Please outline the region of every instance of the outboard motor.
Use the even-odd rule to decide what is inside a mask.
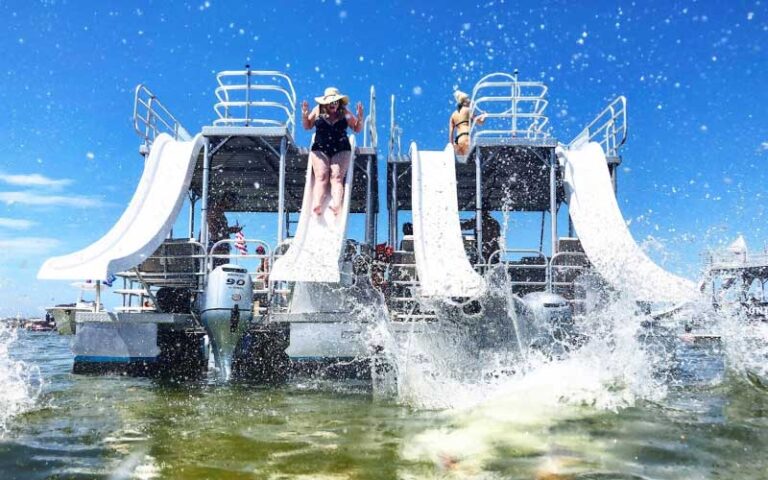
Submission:
[[[531,346],[540,350],[551,356],[558,356],[571,348],[576,340],[576,336],[571,305],[562,295],[546,292],[532,292],[522,298],[527,310],[528,324],[530,334]]]
[[[237,265],[225,264],[214,269],[208,277],[204,295],[204,302],[201,319],[210,339],[216,365],[223,379],[228,380],[231,374],[233,352],[252,319],[253,290],[250,276],[245,268]]]

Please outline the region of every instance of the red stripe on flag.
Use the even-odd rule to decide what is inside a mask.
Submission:
[[[247,246],[246,242],[245,237],[241,231],[236,233],[236,239],[235,246],[240,253],[243,254],[247,254],[248,252]]]

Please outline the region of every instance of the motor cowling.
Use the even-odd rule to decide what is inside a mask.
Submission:
[[[253,318],[253,290],[251,278],[246,269],[240,266],[231,264],[226,264],[218,267],[209,274],[205,288],[201,320],[209,336],[217,366],[225,379],[229,379],[233,353],[243,334],[247,329]]]
[[[218,267],[209,274],[205,289],[203,313],[216,310],[225,310],[229,312],[236,306],[241,312],[246,313],[252,311],[252,294],[253,290],[251,278],[246,268],[236,265],[226,264]]]

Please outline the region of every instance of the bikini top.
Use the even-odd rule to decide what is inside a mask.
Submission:
[[[455,125],[457,127],[460,125],[465,124],[469,124],[470,116],[470,109],[466,107],[463,107],[458,110],[460,121],[456,122]]]

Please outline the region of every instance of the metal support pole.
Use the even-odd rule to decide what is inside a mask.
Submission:
[[[368,156],[366,167],[366,175],[367,179],[366,184],[366,220],[365,243],[369,245],[374,245],[374,223],[373,200],[372,196],[373,186],[372,178],[373,162],[373,156]]]
[[[96,280],[95,289],[95,311],[98,312],[101,310],[101,280]]]
[[[554,150],[553,148],[550,154],[550,215],[551,237],[551,256],[554,256],[558,252],[557,237],[557,192],[556,187],[557,161]],[[552,273],[551,262],[548,265],[548,287],[549,293],[553,291]]]
[[[518,69],[515,69],[513,73],[513,77],[512,98],[513,96],[512,105],[512,130],[514,136],[517,132],[517,99],[520,95],[518,84]]]
[[[389,243],[393,248],[397,248],[397,234],[398,212],[398,205],[397,196],[398,192],[397,185],[397,177],[398,163],[392,163],[392,194],[390,210]]]
[[[207,278],[207,260],[209,237],[208,215],[209,197],[210,159],[209,151],[210,147],[210,140],[206,137],[203,144],[203,175],[201,188],[202,192],[201,203],[201,243],[206,253],[204,273],[202,277],[202,285],[205,285]]]
[[[189,196],[189,202],[188,231],[188,238],[193,240],[194,236],[194,226],[195,228],[194,219],[194,212],[197,199],[196,195],[190,191]]]
[[[482,245],[483,243],[483,234],[482,229],[483,225],[482,212],[483,208],[482,197],[482,169],[481,148],[477,147],[475,150],[476,154],[475,156],[476,168],[475,176],[476,190],[476,214],[475,218],[476,222],[476,246],[481,263],[485,263],[488,260],[483,257]]]
[[[280,150],[279,172],[278,211],[278,222],[277,239],[279,245],[285,238],[284,226],[285,216],[285,169],[286,165],[287,143],[286,136],[281,139]]]
[[[247,73],[246,74],[246,86],[247,86],[245,94],[246,107],[245,116],[245,126],[249,126],[250,116],[250,101],[251,79],[251,72],[250,65],[246,64]]]

